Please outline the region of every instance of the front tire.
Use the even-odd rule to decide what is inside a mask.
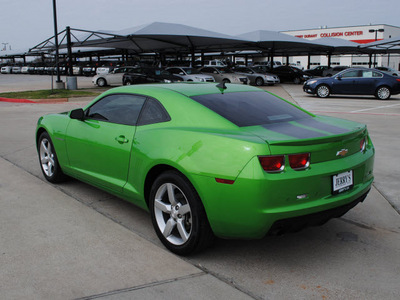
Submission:
[[[263,86],[264,85],[264,81],[261,77],[257,77],[255,81],[255,85],[258,86]]]
[[[59,183],[65,181],[67,177],[62,171],[60,166],[58,160],[53,144],[49,135],[47,132],[43,132],[40,136],[38,141],[37,148],[42,172],[46,180],[52,183]]]
[[[104,78],[100,78],[96,80],[98,81],[96,82],[99,87],[103,87],[107,85],[107,83],[105,79]]]
[[[225,79],[222,80],[222,82],[226,84],[231,83],[231,81],[230,80],[225,78]]]
[[[327,98],[330,94],[330,90],[328,86],[326,85],[321,85],[317,87],[316,92],[317,96],[321,98]]]
[[[300,78],[296,77],[297,78],[294,78],[293,82],[296,84],[300,84],[301,82]]]
[[[375,94],[375,97],[380,100],[388,100],[390,98],[391,94],[391,92],[389,88],[385,86],[383,86],[378,88]]]
[[[153,226],[159,238],[166,248],[179,255],[186,255],[203,250],[210,245],[213,240],[213,234],[208,221],[204,208],[198,195],[194,188],[186,178],[176,171],[168,171],[161,174],[154,182],[150,192],[150,209]]]

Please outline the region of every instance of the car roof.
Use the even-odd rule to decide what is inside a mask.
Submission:
[[[153,84],[133,85],[120,87],[108,90],[110,91],[120,93],[136,93],[145,94],[149,96],[155,95],[161,92],[178,93],[188,97],[199,95],[221,93],[221,89],[217,87],[218,83],[169,83],[167,84]],[[262,91],[261,89],[246,85],[236,84],[227,84],[225,90],[223,90],[224,93],[239,92]]]

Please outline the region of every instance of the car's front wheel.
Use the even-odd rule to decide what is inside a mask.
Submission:
[[[153,225],[158,236],[162,243],[171,251],[179,255],[187,255],[205,249],[213,240],[213,234],[207,219],[205,211],[201,201],[196,191],[189,181],[179,173],[175,171],[168,171],[161,174],[155,181],[152,186],[150,194],[150,209]]]
[[[226,83],[231,83],[231,81],[230,80],[225,78],[225,79],[222,80],[223,83],[228,84]]]
[[[319,85],[316,90],[316,92],[317,96],[321,98],[325,98],[329,96],[330,94],[330,90],[328,86],[326,85]]]
[[[39,137],[37,146],[39,158],[40,163],[42,172],[45,178],[50,182],[54,183],[58,183],[64,181],[67,177],[62,171],[60,166],[58,160],[53,144],[49,135],[47,132],[43,132]]]
[[[104,78],[100,78],[96,80],[98,81],[96,82],[99,87],[103,87],[107,85],[107,83],[105,79]]]
[[[376,98],[382,100],[386,100],[390,98],[391,94],[391,92],[389,88],[385,86],[381,86],[383,87],[379,87],[376,92],[375,95]]]
[[[296,84],[300,84],[301,83],[301,79],[299,77],[295,77],[297,78],[294,78],[293,82]]]
[[[260,86],[264,85],[264,81],[261,77],[257,77],[255,81],[256,86]]]

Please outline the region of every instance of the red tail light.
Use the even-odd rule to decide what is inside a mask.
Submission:
[[[283,170],[285,165],[285,159],[284,155],[281,155],[277,156],[259,156],[259,160],[263,169],[268,172],[279,172]]]
[[[310,153],[304,153],[300,154],[293,154],[288,156],[289,158],[289,163],[292,169],[297,170],[299,170],[304,169],[308,167],[310,163]]]
[[[400,82],[400,79],[398,78],[395,80]]]

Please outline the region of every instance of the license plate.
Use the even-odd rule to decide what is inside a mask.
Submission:
[[[341,193],[346,191],[352,188],[354,184],[353,181],[353,172],[351,169],[350,171],[341,173],[336,175],[332,175],[332,193],[335,194]]]

